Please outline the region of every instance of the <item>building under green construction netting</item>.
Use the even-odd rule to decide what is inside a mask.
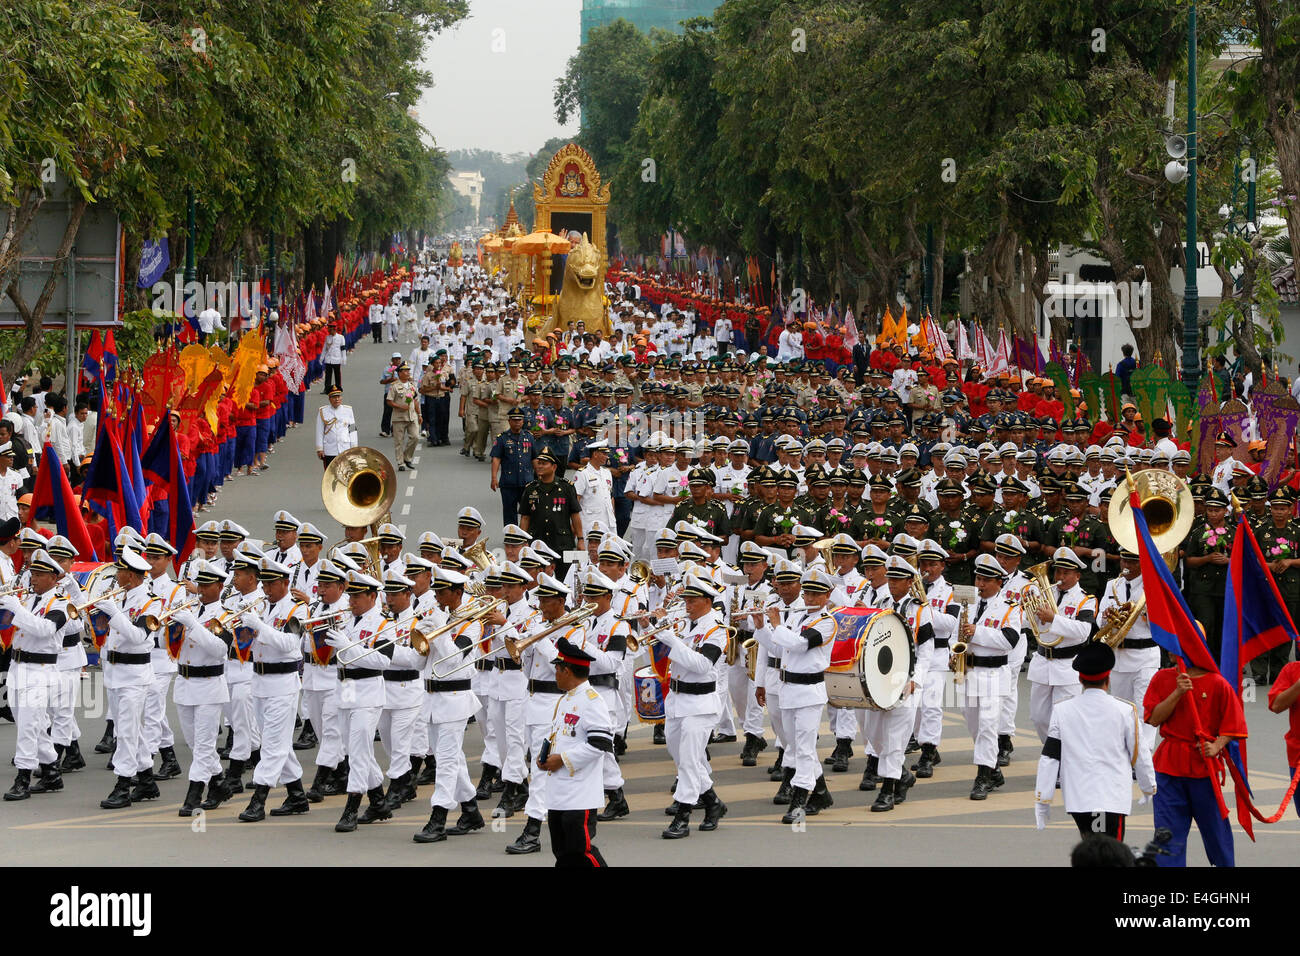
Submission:
[[[710,16],[719,4],[718,0],[584,0],[581,18],[582,39],[585,43],[591,28],[607,25],[620,18],[626,19],[647,34],[652,27],[677,32],[681,21],[693,18]]]

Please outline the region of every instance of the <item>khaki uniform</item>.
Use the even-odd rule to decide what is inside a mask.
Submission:
[[[492,386],[485,378],[480,379],[472,375],[461,388],[465,403],[464,427],[465,435],[463,449],[479,457],[484,457],[488,430],[488,410],[474,403],[474,399],[484,399],[488,397]]]

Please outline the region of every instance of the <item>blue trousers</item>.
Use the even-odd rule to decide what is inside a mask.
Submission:
[[[1211,779],[1174,776],[1156,772],[1157,790],[1154,800],[1154,824],[1157,829],[1164,827],[1172,831],[1172,839],[1168,845],[1169,854],[1157,857],[1157,865],[1167,867],[1186,867],[1186,847],[1193,818],[1200,832],[1207,856],[1212,866],[1235,867],[1233,840],[1229,821],[1220,814]]]
[[[268,450],[270,443],[270,436],[272,419],[270,417],[257,420],[255,427],[255,450],[258,455]]]
[[[523,486],[514,486],[500,485],[503,513],[503,524],[512,524],[518,522],[518,502],[522,499]]]
[[[237,427],[236,433],[234,464],[236,468],[248,466],[253,464],[256,452],[256,441],[257,425],[242,425]]]

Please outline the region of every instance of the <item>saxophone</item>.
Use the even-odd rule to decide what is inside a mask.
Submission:
[[[950,654],[949,665],[954,674],[954,683],[959,684],[964,683],[970,654],[969,642],[961,637],[967,622],[969,603],[962,602],[957,631],[957,639],[950,645]]]

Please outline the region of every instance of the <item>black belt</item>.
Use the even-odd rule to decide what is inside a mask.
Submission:
[[[559,694],[560,690],[557,683],[553,681],[529,680],[528,685],[529,692],[535,694]]]
[[[824,672],[812,673],[788,672],[783,669],[780,672],[780,679],[785,683],[800,685],[815,685],[824,681]]]
[[[1120,645],[1120,649],[1131,650],[1149,649],[1157,646],[1156,642],[1152,639],[1126,639]]]
[[[942,639],[935,637],[933,639],[935,648],[945,648],[949,647],[949,639],[943,637]]]
[[[766,660],[767,667],[778,670],[781,668],[781,661],[779,658],[768,656]]]
[[[1040,644],[1037,650],[1038,654],[1048,660],[1064,660],[1074,658],[1087,644],[1079,644],[1064,648],[1051,648],[1045,647]]]
[[[283,662],[254,662],[253,667],[255,675],[273,675],[280,674],[297,673],[301,662],[299,661],[287,661]]]
[[[224,665],[198,666],[191,665],[178,665],[178,675],[183,678],[207,678],[224,676],[225,670]]]
[[[605,687],[614,689],[618,689],[619,685],[617,674],[609,673],[611,674],[589,675],[588,681],[592,686],[599,687]]]
[[[500,658],[488,662],[490,671],[495,665],[495,669],[499,671],[522,671],[522,664],[508,658]]]
[[[475,660],[474,665],[475,669],[480,671],[489,672],[495,669],[493,661],[483,660]]]
[[[370,678],[380,677],[384,672],[377,669],[361,668],[341,668],[339,670],[339,675],[341,679],[359,680]]]
[[[986,656],[976,656],[972,655],[969,659],[969,665],[973,667],[982,667],[989,668],[1002,666],[1008,663],[1008,655]]]
[[[383,674],[385,681],[398,682],[410,681],[419,679],[419,672],[416,670],[385,670]]]
[[[424,684],[425,690],[430,693],[447,693],[459,691],[467,691],[471,689],[471,682],[469,679],[459,680],[443,680],[425,679]]]
[[[685,694],[703,695],[716,692],[716,681],[702,682],[691,683],[674,679],[670,681],[670,691]]]
[[[12,653],[12,663],[18,663],[41,664],[56,664],[58,660],[58,654],[40,653],[33,652],[20,649],[14,649]]]
[[[128,665],[137,665],[150,664],[152,660],[150,653],[126,653],[115,651],[109,651],[107,654],[108,663]]]
[[[81,641],[81,634],[74,634],[72,635],[68,635],[63,638],[62,645],[63,648],[69,648],[77,646]]]

